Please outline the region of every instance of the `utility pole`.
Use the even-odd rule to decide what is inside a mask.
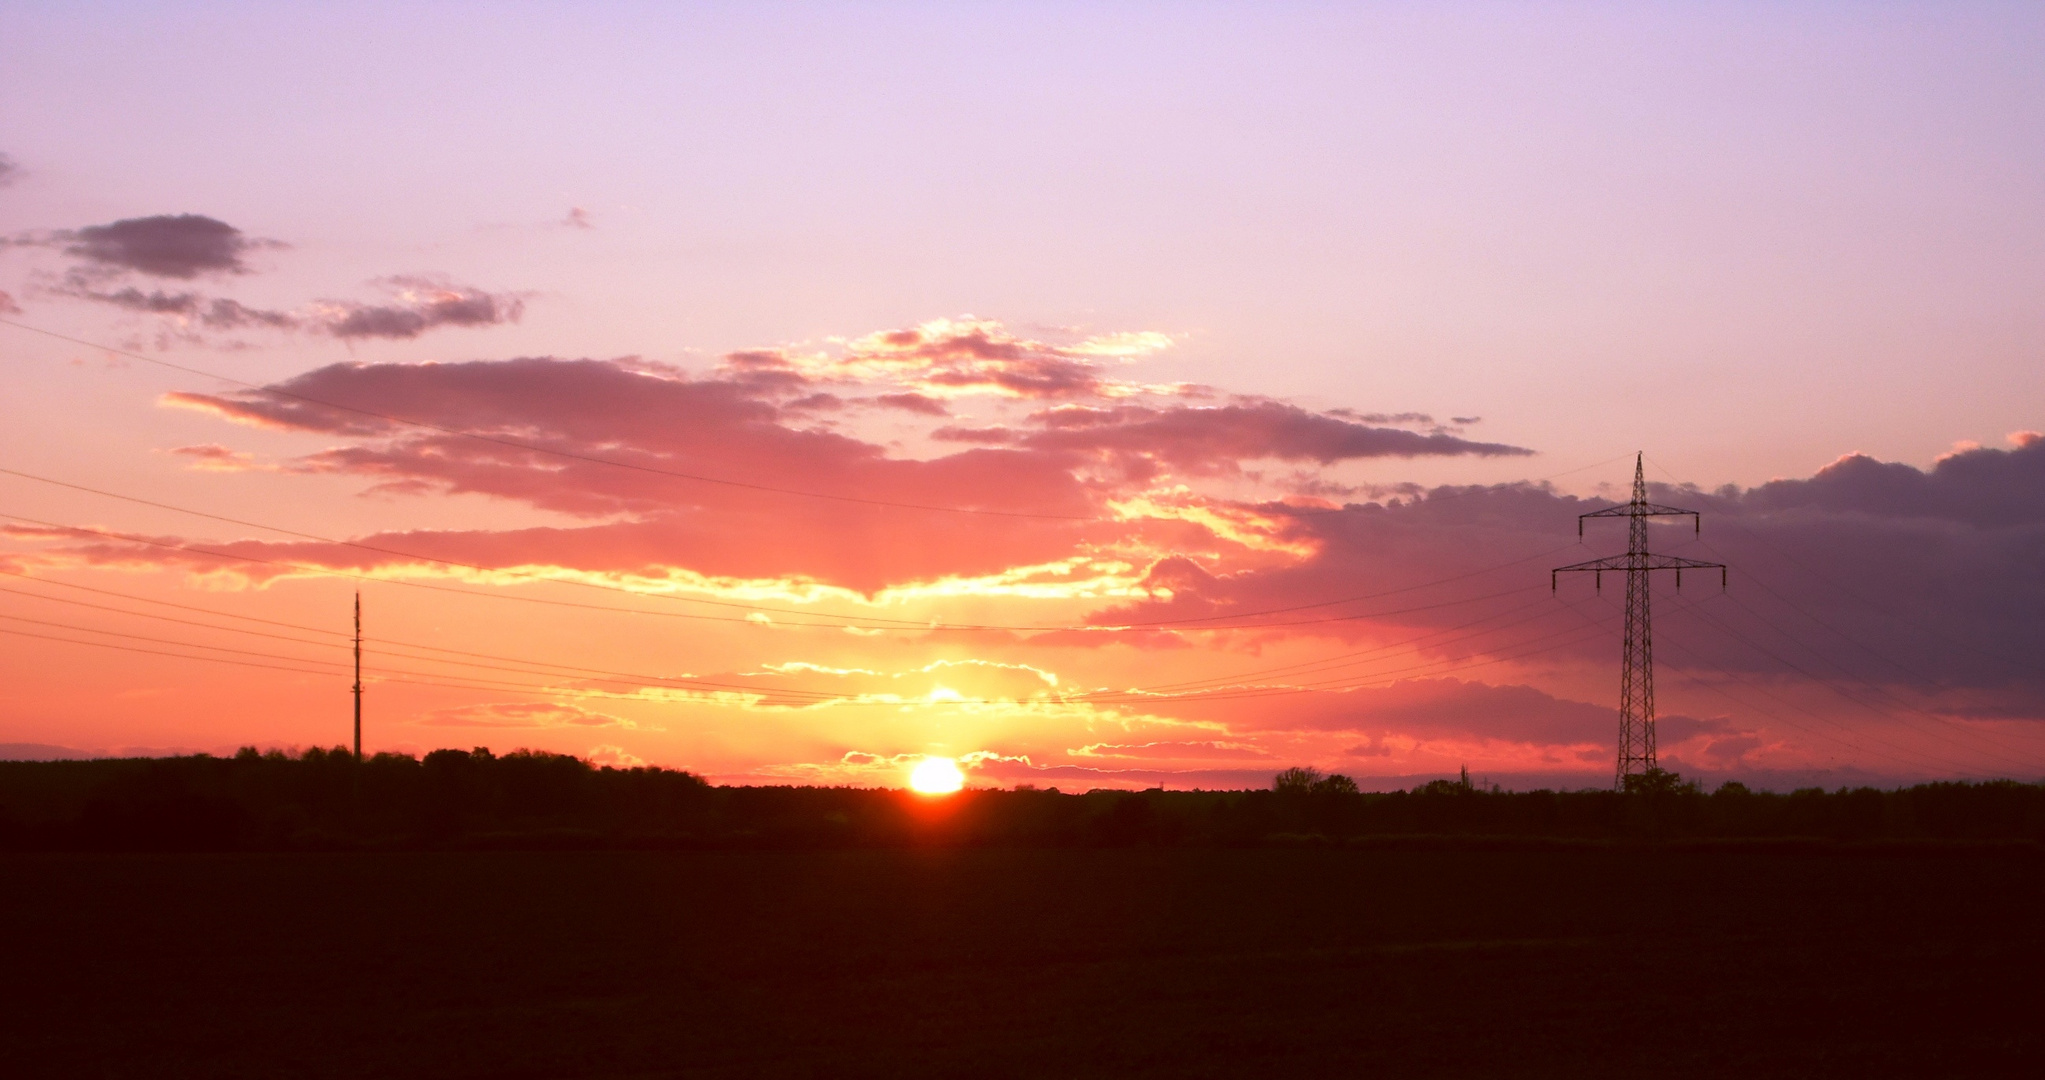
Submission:
[[[354,609],[354,669],[355,677],[352,689],[354,704],[354,756],[359,763],[362,758],[362,700],[363,688],[361,676],[362,636],[360,589],[355,592]]]
[[[1585,518],[1627,518],[1630,536],[1627,553],[1568,565],[1551,570],[1551,591],[1555,590],[1561,572],[1593,572],[1596,588],[1601,592],[1603,571],[1626,573],[1626,587],[1619,715],[1620,722],[1615,787],[1624,791],[1628,777],[1657,770],[1650,616],[1650,576],[1654,570],[1674,570],[1679,591],[1682,569],[1720,569],[1722,591],[1726,586],[1728,568],[1723,564],[1649,553],[1647,539],[1648,518],[1666,516],[1692,516],[1694,532],[1701,533],[1701,517],[1698,512],[1647,502],[1643,468],[1644,455],[1637,454],[1631,502],[1579,516],[1579,536],[1583,535]]]

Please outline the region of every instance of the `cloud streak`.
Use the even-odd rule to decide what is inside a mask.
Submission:
[[[592,711],[571,703],[545,702],[498,702],[466,705],[430,711],[416,718],[413,723],[424,726],[511,729],[574,728],[634,728],[635,724],[618,716]]]
[[[228,330],[249,328],[293,329],[301,326],[301,319],[289,313],[252,308],[232,299],[205,296],[194,292],[167,293],[159,289],[146,293],[132,285],[117,290],[97,291],[83,287],[70,294],[138,313],[171,316],[215,330]]]

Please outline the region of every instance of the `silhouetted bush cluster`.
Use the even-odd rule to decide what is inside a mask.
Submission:
[[[1869,788],[1760,793],[1731,782],[1708,794],[1668,773],[1648,778],[1630,791],[1497,792],[1460,780],[1436,780],[1407,792],[1363,793],[1348,778],[1301,768],[1280,773],[1271,790],[1060,793],[1057,789],[980,790],[934,799],[893,790],[801,787],[716,787],[677,769],[597,767],[573,757],[526,751],[498,754],[439,750],[423,758],[384,754],[359,762],[344,750],[124,760],[0,763],[0,847],[16,849],[214,850],[356,848],[1010,845],[1057,846],[1314,843],[1540,843],[1826,841],[2045,841],[2045,786],[2012,782],[1937,783],[1890,791]]]
[[[522,845],[552,842],[579,846],[605,836],[654,835],[685,819],[709,789],[699,777],[677,770],[598,768],[574,757],[526,751],[494,756],[488,749],[433,751],[423,759],[384,753],[358,762],[345,748],[315,749],[296,757],[245,749],[231,758],[197,756],[155,759],[0,763],[0,841],[14,847],[197,849],[354,847],[368,845],[486,844],[505,838]]]

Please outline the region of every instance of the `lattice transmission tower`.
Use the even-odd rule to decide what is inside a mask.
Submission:
[[[1682,569],[1720,569],[1722,590],[1727,583],[1726,565],[1652,553],[1648,549],[1648,518],[1691,516],[1695,533],[1701,533],[1701,517],[1698,512],[1647,502],[1643,468],[1644,455],[1637,455],[1631,502],[1579,516],[1579,534],[1582,538],[1586,518],[1628,518],[1629,538],[1627,554],[1590,560],[1551,570],[1551,591],[1556,589],[1560,572],[1592,572],[1595,576],[1595,587],[1601,592],[1603,571],[1625,572],[1626,590],[1622,655],[1618,745],[1615,786],[1624,791],[1628,777],[1657,769],[1650,607],[1650,580],[1653,570],[1673,570],[1680,590]]]

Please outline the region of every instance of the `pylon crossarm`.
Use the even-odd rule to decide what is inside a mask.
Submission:
[[[1722,590],[1726,585],[1727,569],[1726,564],[1694,560],[1676,556],[1648,554],[1627,554],[1600,558],[1551,569],[1551,592],[1558,590],[1559,574],[1565,572],[1590,572],[1596,574],[1600,592],[1603,572],[1617,572],[1671,570],[1676,571],[1679,588],[1683,569],[1720,569]]]
[[[1551,574],[1566,572],[1695,569],[1725,569],[1725,564],[1695,560],[1674,556],[1653,554],[1637,555],[1627,554],[1604,557],[1552,569]]]
[[[1622,571],[1630,569],[1634,566],[1627,555],[1604,557],[1556,568],[1550,573],[1600,571]]]
[[[1651,503],[1622,503],[1596,511],[1579,515],[1579,519],[1642,516],[1698,516],[1700,512],[1681,508]]]
[[[1652,570],[1667,569],[1707,569],[1712,568],[1725,569],[1725,564],[1688,559],[1676,556],[1660,555],[1649,555],[1643,568]]]
[[[1701,516],[1699,512],[1651,504],[1623,504],[1579,516],[1579,537],[1584,536],[1584,521],[1594,518],[1616,519],[1620,518],[1633,519],[1638,518],[1691,516],[1693,520],[1693,532],[1701,534]]]

